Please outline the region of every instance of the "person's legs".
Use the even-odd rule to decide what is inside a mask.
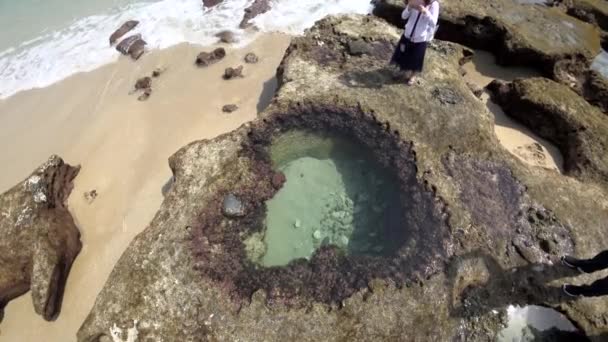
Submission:
[[[579,286],[567,284],[566,283],[563,287],[564,292],[568,295],[573,296],[577,296],[592,297],[603,296],[608,295],[608,277],[605,277],[596,281],[590,285],[583,285]]]
[[[564,256],[562,260],[568,266],[573,268],[577,268],[582,271],[586,273],[590,273],[608,268],[608,249],[598,254],[594,257],[590,259],[579,259],[569,256]]]

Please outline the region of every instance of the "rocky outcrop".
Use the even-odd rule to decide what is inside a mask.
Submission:
[[[533,66],[551,76],[555,63],[561,60],[581,56],[588,60],[596,56],[599,51],[600,44],[599,31],[593,26],[575,19],[556,9],[548,7],[522,4],[516,0],[485,1],[481,0],[445,0],[441,2],[440,26],[436,38],[460,43],[470,47],[493,51],[500,64]],[[403,8],[403,2],[395,0],[376,0],[375,14],[380,16],[401,27],[402,23],[399,15]]]
[[[566,0],[565,3],[568,8],[568,14],[590,23],[598,25],[603,30],[608,31],[608,2],[601,0]]]
[[[558,285],[573,274],[559,265],[558,256],[565,253],[588,256],[608,245],[608,197],[604,183],[598,182],[601,150],[585,152],[598,167],[577,164],[566,167],[576,178],[562,176],[554,171],[528,166],[499,146],[490,112],[471,92],[458,69],[472,52],[454,43],[434,41],[428,49],[426,68],[418,86],[409,87],[395,79],[396,72],[386,66],[401,32],[381,20],[361,15],[322,19],[304,35],[293,40],[278,71],[279,90],[271,106],[252,122],[214,139],[193,142],[172,155],[169,162],[175,181],[150,225],[136,237],[117,264],[77,336],[80,342],[107,340],[113,332],[131,329],[141,340],[286,341],[407,340],[434,341],[493,341],[505,320],[508,304],[536,304],[554,307],[565,313],[588,336],[596,336],[608,330],[607,300],[584,301],[563,299]],[[264,233],[265,201],[273,197],[286,179],[271,164],[268,149],[278,134],[295,129],[306,129],[349,137],[372,152],[375,161],[390,170],[400,188],[400,222],[392,232],[399,246],[393,254],[357,256],[342,253],[331,245],[322,246],[307,260],[302,258],[282,267],[261,267],[247,259],[248,239]],[[600,141],[596,131],[588,129],[588,140]],[[371,53],[348,53],[356,40],[357,50]],[[571,107],[585,112],[589,107],[577,103]]]
[[[214,64],[221,60],[226,56],[226,52],[224,48],[218,48],[210,52],[203,52],[199,53],[195,61],[195,64],[200,67],[206,67],[210,65]]]
[[[142,38],[140,34],[136,34],[131,36],[124,39],[117,45],[116,50],[125,55],[129,55],[133,60],[138,60],[145,51],[145,45],[147,44]]]
[[[596,109],[567,87],[553,81],[542,78],[532,78],[534,79],[517,80],[512,83],[504,83],[496,81],[489,86],[493,93],[494,100],[502,106],[507,114],[513,117],[527,126],[542,137],[552,142],[559,147],[566,160],[566,171],[582,179],[593,179],[608,183],[608,138],[604,132],[608,132],[608,121],[605,114]]]
[[[204,8],[205,7],[213,7],[221,3],[224,0],[202,0]]]
[[[270,4],[270,0],[255,0],[249,7],[245,9],[245,13],[243,18],[239,26],[244,29],[251,25],[249,21],[254,18],[261,14],[268,12],[271,8]]]
[[[81,167],[73,167],[67,164],[58,156],[52,156],[49,160],[38,168],[25,180],[0,196],[0,281],[0,311],[11,300],[31,290],[35,312],[47,320],[54,320],[59,313],[65,284],[72,264],[81,249],[80,233],[65,203],[73,188],[73,181]]]
[[[585,73],[584,82],[582,86],[582,94],[588,102],[596,106],[606,114],[608,114],[608,80],[595,70],[590,70]]]
[[[110,45],[114,45],[114,43],[128,32],[135,28],[139,23],[139,21],[133,20],[129,20],[123,24],[111,35],[109,39]]]

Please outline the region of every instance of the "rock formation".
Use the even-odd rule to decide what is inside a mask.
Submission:
[[[129,55],[132,59],[136,60],[140,58],[145,51],[145,45],[147,44],[142,38],[140,34],[136,34],[128,37],[124,39],[117,45],[116,49],[124,55]]]
[[[254,53],[250,52],[251,53],[247,53],[244,58],[245,63],[251,64],[255,64],[259,62],[259,60],[258,56]]]
[[[195,61],[195,64],[200,67],[206,67],[212,64],[215,64],[226,56],[226,52],[224,48],[218,48],[211,52],[200,52]]]
[[[221,3],[224,0],[202,0],[204,8],[205,7],[213,7]]]
[[[35,312],[47,320],[54,320],[60,311],[64,286],[72,264],[81,249],[80,233],[65,203],[73,188],[73,181],[81,168],[67,165],[59,156],[53,156],[25,180],[0,196],[0,281],[0,312],[9,301],[31,290]]]
[[[599,80],[602,76],[588,72],[591,61],[599,53],[602,33],[598,27],[584,22],[555,8],[521,3],[516,0],[483,1],[479,0],[446,0],[441,2],[440,23],[436,38],[459,43],[469,47],[492,51],[500,65],[518,65],[535,68],[548,77],[570,86],[582,96],[605,111],[607,101],[595,94],[602,91],[601,82],[608,83],[607,79]],[[398,27],[404,27],[399,13],[404,9],[402,0],[374,0],[374,13]],[[591,12],[600,18],[606,7],[604,0],[566,0],[564,6],[571,9],[576,8]]]
[[[545,169],[528,166],[502,148],[495,135],[491,113],[472,93],[458,70],[472,52],[456,44],[435,40],[428,50],[426,68],[419,86],[408,87],[394,79],[395,73],[386,66],[401,32],[381,20],[364,16],[347,16],[322,19],[305,36],[294,39],[278,71],[280,88],[272,105],[256,120],[216,139],[196,141],[184,147],[168,159],[175,181],[151,224],[132,242],[115,267],[78,334],[78,342],[106,340],[116,329],[133,329],[142,340],[188,341],[193,340],[320,341],[371,340],[474,341],[493,340],[505,321],[505,308],[510,304],[536,304],[558,308],[588,336],[599,341],[608,328],[607,299],[574,300],[561,297],[559,285],[574,273],[560,266],[557,258],[564,253],[589,256],[607,246],[608,196],[604,175],[608,169],[600,114],[564,86],[545,80],[529,80],[496,86],[496,99],[523,96],[512,108],[527,111],[532,129],[545,130],[572,151],[565,164],[567,176]],[[278,191],[285,179],[269,164],[269,146],[279,133],[294,129],[311,129],[346,135],[371,150],[377,162],[392,170],[402,192],[402,227],[408,238],[394,255],[357,257],[341,254],[332,245],[320,247],[309,260],[295,260],[286,266],[266,268],[253,265],[247,258],[246,238],[263,233],[264,203]],[[550,56],[562,46],[548,48],[546,43],[534,54]],[[350,54],[355,41],[358,50],[371,52]],[[536,116],[547,118],[540,128]],[[561,102],[564,95],[574,103]]]
[[[567,87],[550,80],[542,78],[519,80],[509,84],[494,81],[489,87],[493,91],[495,102],[499,103],[507,113],[559,147],[566,160],[566,171],[582,179],[595,180],[608,183],[608,136],[604,133],[608,131],[608,117],[579,96]]]
[[[239,26],[244,29],[250,26],[250,20],[256,17],[261,14],[268,12],[271,8],[270,4],[270,0],[255,0],[249,7],[245,9],[245,13],[243,18]]]
[[[222,107],[222,111],[226,113],[231,113],[236,111],[237,109],[238,111],[238,106],[234,104],[227,104],[229,105],[225,105]]]
[[[114,45],[114,44],[117,40],[136,27],[139,23],[139,21],[131,20],[130,20],[126,22],[111,35],[109,39],[110,45]]]

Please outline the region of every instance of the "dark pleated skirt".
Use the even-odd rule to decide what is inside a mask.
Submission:
[[[428,43],[424,42],[414,43],[404,36],[402,36],[396,48],[390,63],[393,64],[398,65],[401,70],[420,72],[423,70],[425,55]]]

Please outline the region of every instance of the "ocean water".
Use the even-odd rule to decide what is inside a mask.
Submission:
[[[216,43],[215,34],[223,30],[232,30],[240,34],[244,45],[254,37],[255,33],[237,28],[243,16],[243,11],[254,0],[227,0],[212,9],[204,9],[201,0],[81,0],[77,1],[57,0],[0,0],[0,21],[2,25],[0,32],[0,99],[13,95],[18,91],[48,86],[75,73],[92,70],[118,59],[119,55],[108,43],[109,36],[126,20],[139,20],[141,24],[131,33],[141,33],[148,44],[148,49],[160,49],[184,42],[205,45]],[[272,10],[252,21],[262,32],[277,31],[298,35],[326,15],[346,13],[369,13],[371,9],[370,0],[271,0]]]
[[[271,151],[276,167],[284,173],[287,180],[283,187],[267,204],[266,228],[264,236],[265,251],[260,263],[265,266],[275,266],[284,265],[297,258],[309,258],[322,244],[334,245],[350,255],[391,255],[405,240],[388,238],[389,231],[399,231],[400,206],[398,184],[388,171],[376,163],[368,151],[352,141],[343,137],[323,135],[294,131],[285,134],[276,140]]]

